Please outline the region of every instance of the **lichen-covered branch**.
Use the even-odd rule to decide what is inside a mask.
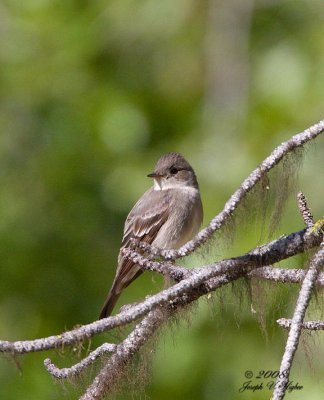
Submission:
[[[169,276],[177,282],[195,273],[204,267],[198,267],[190,269],[189,270],[183,267],[170,264],[166,262],[159,262],[150,260],[132,249],[125,248],[123,252],[125,258],[129,258],[140,265],[143,270],[149,270]],[[297,284],[302,282],[305,276],[306,272],[304,269],[294,269],[290,268],[288,269],[278,268],[274,266],[265,266],[253,270],[246,275],[249,277],[276,282]],[[324,286],[324,273],[320,273],[317,279],[316,284],[320,286]]]
[[[298,207],[303,218],[305,225],[310,228],[311,227],[314,225],[314,221],[313,216],[309,207],[308,206],[306,198],[304,194],[305,193],[300,192],[297,194],[298,206]]]
[[[320,244],[322,236],[310,235],[304,230],[284,236],[265,245],[256,248],[242,256],[221,261],[214,264],[201,267],[189,276],[169,288],[149,297],[144,301],[131,307],[115,316],[109,317],[55,336],[27,341],[0,341],[0,352],[5,352],[15,354],[20,354],[57,348],[64,346],[69,346],[93,336],[120,326],[126,325],[144,316],[158,305],[167,305],[175,299],[183,295],[187,295],[194,291],[203,284],[206,285],[205,294],[209,291],[213,290],[213,279],[222,274],[227,274],[229,281],[234,280],[241,276],[244,276],[254,269],[271,264],[303,252]]]
[[[259,268],[252,271],[248,275],[248,277],[271,281],[276,282],[297,284],[302,282],[305,276],[306,272],[304,269],[287,269],[277,268],[270,266],[264,266],[266,267]],[[324,273],[319,273],[316,281],[316,285],[320,286],[324,286]]]
[[[153,271],[172,278],[177,282],[189,276],[192,272],[192,271],[180,266],[176,266],[170,262],[161,262],[153,261],[139,253],[135,250],[128,248],[123,248],[123,257],[130,259],[138,265],[142,267],[143,270],[148,270]]]
[[[319,320],[315,320],[313,321],[307,321],[302,323],[301,326],[302,329],[310,330],[315,331],[320,330],[324,330],[324,321]],[[277,320],[278,325],[286,329],[290,329],[292,322],[292,321],[293,320],[289,319],[282,318]]]
[[[290,371],[291,369],[294,356],[297,349],[301,332],[303,320],[306,312],[316,280],[321,269],[324,265],[324,241],[323,241],[320,249],[311,260],[309,268],[306,274],[301,287],[298,298],[294,314],[292,319],[288,337],[284,354],[281,362],[279,376],[276,383],[273,395],[273,400],[280,400],[284,397],[289,380]]]
[[[165,319],[165,312],[161,306],[151,311],[135,328],[132,332],[122,343],[117,346],[116,350],[111,357],[105,364],[80,400],[98,400],[103,399],[106,394],[113,388],[117,381],[122,375],[125,369],[139,349],[151,338],[163,322]]]
[[[105,343],[100,346],[89,354],[89,355],[82,360],[80,362],[69,368],[63,368],[61,369],[57,367],[52,363],[51,359],[48,358],[44,360],[44,364],[47,370],[51,375],[57,379],[61,379],[65,378],[72,377],[79,375],[85,368],[94,363],[97,359],[105,354],[110,353],[114,353],[118,345],[109,343]]]

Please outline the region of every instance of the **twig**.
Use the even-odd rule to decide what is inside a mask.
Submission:
[[[103,355],[108,353],[112,353],[116,351],[117,345],[108,343],[104,343],[104,344],[100,346],[81,361],[73,366],[69,368],[63,368],[61,369],[55,366],[55,364],[48,358],[44,360],[44,364],[48,372],[53,376],[58,379],[69,378],[67,377],[77,376],[87,367],[95,362],[97,358],[101,357]]]
[[[176,266],[170,262],[161,262],[153,261],[145,257],[137,252],[137,251],[130,248],[124,248],[123,253],[124,257],[130,259],[144,270],[148,270],[156,272],[161,274],[165,276],[169,276],[177,282],[191,275],[191,272],[192,271],[180,266]]]
[[[310,299],[314,285],[320,270],[324,265],[324,242],[323,240],[320,250],[315,255],[311,261],[300,290],[294,314],[292,320],[284,354],[281,361],[280,370],[273,395],[273,400],[280,400],[284,397],[289,380],[290,371],[295,353],[297,349],[303,321]]]
[[[266,266],[254,270],[249,273],[247,277],[267,280],[275,282],[288,283],[301,283],[305,277],[306,271],[303,269],[287,269],[277,268],[270,266]],[[324,273],[320,273],[315,283],[320,286],[324,286]]]
[[[314,220],[311,212],[309,207],[308,206],[306,198],[302,191],[297,194],[297,197],[299,210],[303,218],[305,225],[309,228],[311,228],[314,224]]]
[[[315,320],[313,321],[302,322],[301,327],[302,329],[311,330],[324,330],[324,321],[320,320]],[[280,318],[282,319],[278,319],[277,322],[280,326],[286,329],[290,329],[292,322],[292,320],[290,319]]]

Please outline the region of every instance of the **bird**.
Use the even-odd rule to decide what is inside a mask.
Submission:
[[[199,231],[203,218],[203,210],[197,178],[194,170],[185,158],[179,152],[172,152],[163,155],[159,158],[153,172],[146,176],[153,179],[153,186],[143,194],[131,210],[126,219],[118,259],[116,274],[98,319],[107,318],[112,312],[121,292],[143,272],[140,267],[131,260],[123,257],[123,249],[131,246],[132,239],[149,244],[161,249],[178,249],[194,237]]]

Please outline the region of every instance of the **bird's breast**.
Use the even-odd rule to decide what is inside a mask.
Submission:
[[[153,245],[165,249],[177,249],[193,238],[198,232],[202,222],[203,212],[199,191],[194,188],[186,188],[182,189],[172,189],[170,196],[170,207],[168,219],[162,227],[153,242]]]

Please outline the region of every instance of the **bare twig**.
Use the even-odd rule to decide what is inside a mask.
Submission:
[[[309,268],[306,274],[300,291],[295,310],[292,320],[285,350],[280,367],[280,372],[275,387],[273,395],[273,400],[280,400],[284,397],[289,380],[290,370],[292,366],[293,359],[298,346],[302,325],[308,304],[309,304],[310,299],[314,285],[320,270],[324,265],[324,241],[323,241],[320,249],[311,260]]]

